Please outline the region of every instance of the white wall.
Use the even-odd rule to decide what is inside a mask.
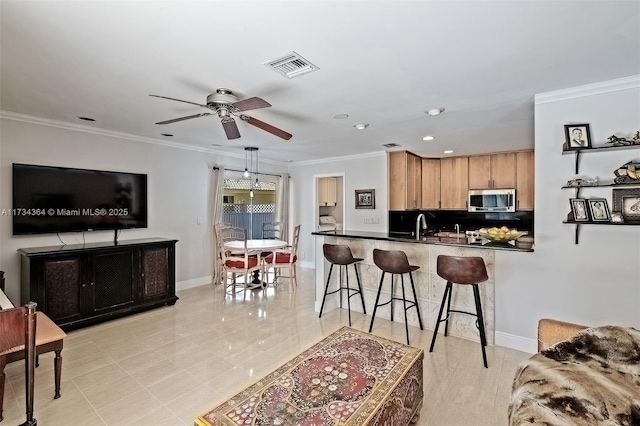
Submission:
[[[244,152],[240,151],[237,157],[222,156],[207,152],[162,145],[162,141],[143,140],[91,129],[84,126],[75,126],[35,119],[26,122],[8,119],[6,113],[0,123],[0,209],[12,209],[12,166],[14,162],[143,173],[148,174],[148,229],[122,230],[120,240],[151,237],[165,237],[179,240],[176,247],[176,277],[178,289],[210,282],[212,272],[211,245],[212,234],[209,228],[209,196],[212,165],[244,169]],[[8,296],[14,300],[20,300],[19,288],[20,272],[18,248],[32,247],[61,245],[56,234],[12,236],[11,216],[0,216],[0,269],[6,272]],[[113,231],[84,232],[85,242],[109,241],[113,240]],[[66,244],[83,243],[82,232],[59,234]],[[286,168],[260,162],[260,171],[272,173],[283,172]],[[202,225],[197,224],[197,217],[202,217]]]
[[[301,233],[298,251],[299,257],[304,252],[304,258],[300,260],[302,266],[314,268],[315,237],[310,234],[317,229],[316,222],[315,181],[314,176],[319,175],[344,174],[345,202],[345,209],[344,228],[351,230],[387,232],[388,226],[387,199],[387,159],[385,151],[361,156],[346,157],[323,161],[298,163],[289,166],[289,172],[291,176],[292,212],[291,223],[296,224],[301,224]],[[376,209],[355,209],[355,189],[376,189]],[[374,218],[379,220],[379,224],[363,224],[364,218]]]
[[[570,209],[569,198],[575,197],[575,190],[560,189],[574,174],[575,155],[561,155],[564,138],[564,125],[572,123],[590,123],[592,145],[603,145],[609,135],[630,136],[640,128],[640,77],[631,78],[538,95],[535,107],[535,167],[536,171],[535,228],[535,252],[530,254],[503,252],[496,253],[496,309],[496,328],[503,334],[497,336],[497,343],[513,347],[520,336],[530,340],[534,350],[537,320],[547,317],[594,326],[608,324],[640,327],[640,226],[582,225],[580,231],[578,245],[574,244],[575,226],[562,223]],[[614,180],[613,170],[633,159],[640,160],[640,145],[638,149],[587,153],[580,156],[580,175],[597,176],[602,180]],[[581,189],[581,197],[605,197],[611,209],[612,187]]]

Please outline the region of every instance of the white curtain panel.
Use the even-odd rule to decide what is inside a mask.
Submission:
[[[209,228],[213,236],[212,239],[212,248],[211,253],[213,253],[213,271],[212,275],[214,284],[218,284],[222,282],[223,272],[219,260],[219,254],[217,248],[217,237],[214,228],[214,224],[222,222],[223,214],[223,201],[225,168],[221,166],[218,170],[212,169],[211,182],[211,222]]]
[[[289,221],[289,209],[290,187],[289,181],[290,177],[287,173],[283,173],[279,179],[276,195],[276,221],[282,223],[282,240],[288,241]]]

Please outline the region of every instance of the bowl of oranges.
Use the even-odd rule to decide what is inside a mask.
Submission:
[[[510,241],[515,240],[528,233],[525,231],[519,231],[515,228],[511,229],[505,226],[499,228],[495,227],[489,228],[482,228],[477,231],[484,238],[493,242],[497,242],[501,243]]]

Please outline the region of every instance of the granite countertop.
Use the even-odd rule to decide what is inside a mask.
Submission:
[[[397,233],[360,231],[340,230],[334,231],[324,231],[312,232],[312,235],[343,237],[347,238],[364,239],[409,243],[442,245],[486,249],[529,252],[534,252],[531,241],[521,242],[517,240],[511,243],[502,243],[488,242],[486,239],[479,243],[469,243],[464,233],[461,233],[461,238],[453,237],[444,237],[432,235],[421,236],[421,238],[417,239],[409,234]]]

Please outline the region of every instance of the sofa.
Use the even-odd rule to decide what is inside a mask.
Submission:
[[[640,331],[630,327],[608,326],[589,328],[581,325],[550,319],[541,319],[538,325],[538,352],[519,366],[513,381],[508,414],[510,425],[541,424],[558,425],[640,425]]]

